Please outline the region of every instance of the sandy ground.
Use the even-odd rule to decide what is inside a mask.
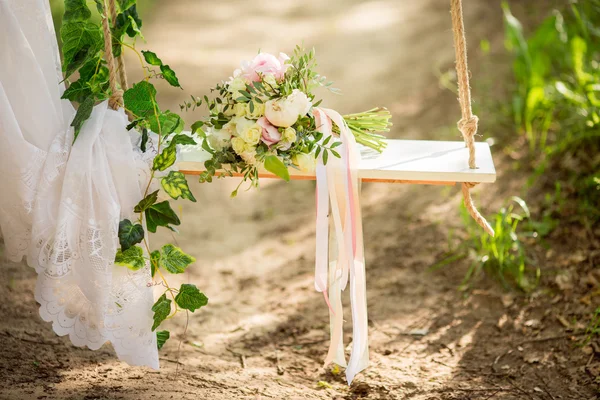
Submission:
[[[371,354],[371,366],[348,388],[342,375],[322,366],[328,343],[328,310],[320,294],[314,291],[312,277],[314,261],[314,182],[263,181],[261,190],[246,191],[231,201],[228,195],[238,182],[232,178],[207,185],[193,184],[198,203],[180,203],[184,222],[175,241],[199,260],[181,280],[193,282],[208,294],[210,305],[190,317],[187,335],[183,336],[185,317],[179,318],[168,326],[174,335],[161,352],[161,372],[127,366],[118,361],[109,345],[96,352],[72,347],[65,338],[58,338],[39,317],[33,295],[35,272],[21,264],[6,264],[0,292],[0,399],[432,399],[594,399],[588,368],[597,366],[553,318],[550,294],[539,295],[542,300],[523,299],[487,284],[467,297],[456,290],[468,266],[467,261],[431,273],[429,269],[448,249],[448,233],[461,234],[458,188],[375,184],[363,185],[363,196]],[[145,25],[147,45],[178,72],[184,91],[160,85],[161,107],[176,110],[185,96],[204,94],[212,84],[228,77],[241,59],[252,57],[259,48],[269,52],[290,51],[297,42],[316,47],[322,73],[334,80],[345,96],[324,95],[327,105],[344,113],[385,105],[394,113],[393,137],[454,140],[460,135],[453,127],[460,114],[454,93],[440,87],[437,77],[454,66],[448,2],[439,0],[326,1],[226,1],[180,0],[159,3]],[[466,1],[466,21],[471,47],[472,71],[486,83],[486,93],[505,93],[506,63],[495,54],[503,46],[500,1]],[[475,190],[485,212],[496,210],[504,199],[519,192],[522,181],[505,172],[499,153],[499,183]],[[484,38],[492,42],[492,55],[484,60],[477,43]],[[127,58],[131,80],[140,75],[135,57]],[[351,321],[347,321],[345,343],[351,342]],[[488,135],[494,127],[483,122],[481,134]],[[173,238],[164,232],[156,244]],[[184,115],[188,123],[201,114]],[[523,14],[527,8],[516,4],[516,12]],[[476,91],[475,98],[482,102],[487,100]]]

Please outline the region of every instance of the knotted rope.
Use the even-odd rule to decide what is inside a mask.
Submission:
[[[471,103],[471,90],[469,80],[466,39],[465,37],[462,6],[462,0],[451,0],[451,11],[455,52],[456,58],[456,68],[458,84],[459,101],[461,108],[462,119],[456,124],[462,135],[469,152],[469,158],[468,163],[470,169],[476,169],[475,152],[475,145],[474,138],[477,132],[478,126],[478,120],[477,116],[473,115]],[[494,230],[478,211],[473,202],[469,190],[478,183],[467,182],[462,182],[462,192],[465,205],[469,213],[476,222],[488,233],[494,237]]]
[[[112,37],[108,17],[108,12],[110,12],[113,24],[116,22],[116,11],[115,0],[108,0],[108,7],[107,4],[107,0],[103,0],[104,15],[102,17],[102,22],[104,37],[104,46],[105,56],[109,73],[109,83],[111,91],[111,95],[109,99],[109,107],[116,111],[121,106],[123,106],[123,91],[117,86],[117,69],[115,66],[115,61],[112,49]],[[121,54],[119,58],[119,65],[118,70],[120,71],[121,81],[121,87],[126,88],[127,83]]]

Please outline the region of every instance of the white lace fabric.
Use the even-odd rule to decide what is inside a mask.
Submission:
[[[132,142],[139,139],[126,132],[127,118],[124,112],[109,109],[106,101],[97,105],[73,145],[73,130],[69,126],[75,111],[69,102],[59,99],[64,89],[56,41],[47,0],[0,0],[0,171],[4,187],[0,195],[0,227],[9,259],[16,262],[26,257],[27,263],[38,272],[35,296],[40,305],[40,317],[51,323],[57,335],[68,335],[74,345],[97,349],[110,340],[120,359],[132,365],[142,365],[159,368],[155,334],[151,331],[153,298],[149,268],[134,271],[112,264],[118,245],[118,223],[122,218],[136,219],[132,209],[140,199],[149,175],[148,154],[142,154]]]

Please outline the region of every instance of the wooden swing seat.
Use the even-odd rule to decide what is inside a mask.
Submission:
[[[363,182],[377,182],[443,185],[452,185],[458,182],[491,183],[497,179],[489,144],[485,142],[475,142],[478,169],[470,169],[466,161],[469,155],[464,141],[448,141],[406,140],[390,139],[386,148],[381,154],[365,147],[361,151],[362,158],[359,168],[359,176]],[[178,166],[182,174],[197,175],[204,171],[204,161],[210,159],[210,154],[201,148],[196,148],[182,152]],[[315,173],[306,173],[289,167],[290,176],[291,180],[315,180]],[[279,178],[268,171],[262,170],[258,173],[260,178]]]

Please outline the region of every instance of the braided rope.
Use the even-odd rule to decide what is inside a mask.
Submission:
[[[117,71],[115,65],[115,61],[112,49],[112,36],[108,19],[108,14],[106,11],[110,9],[107,6],[107,0],[102,0],[105,12],[102,18],[102,22],[104,37],[104,46],[105,56],[109,73],[109,83],[111,91],[111,95],[109,99],[109,107],[116,111],[123,104],[123,91],[117,86]],[[114,11],[115,4],[113,0],[109,0],[109,2]]]
[[[128,85],[126,73],[124,66],[124,56],[122,51],[117,59],[117,70],[119,74],[120,81],[121,87],[124,91],[128,89]],[[110,17],[114,26],[116,24],[117,14],[116,9],[115,0],[109,0],[109,7]]]
[[[470,169],[476,169],[475,152],[475,145],[474,138],[477,132],[478,126],[478,120],[477,116],[473,115],[471,103],[471,90],[469,80],[466,39],[465,36],[462,6],[462,0],[451,0],[451,11],[455,52],[456,58],[456,68],[458,83],[459,101],[461,108],[462,119],[457,123],[458,128],[461,132],[466,145],[469,151],[469,158],[468,163]],[[462,182],[462,192],[465,205],[469,213],[476,222],[488,233],[494,237],[494,230],[478,211],[474,204],[469,190],[477,184],[470,182]]]

